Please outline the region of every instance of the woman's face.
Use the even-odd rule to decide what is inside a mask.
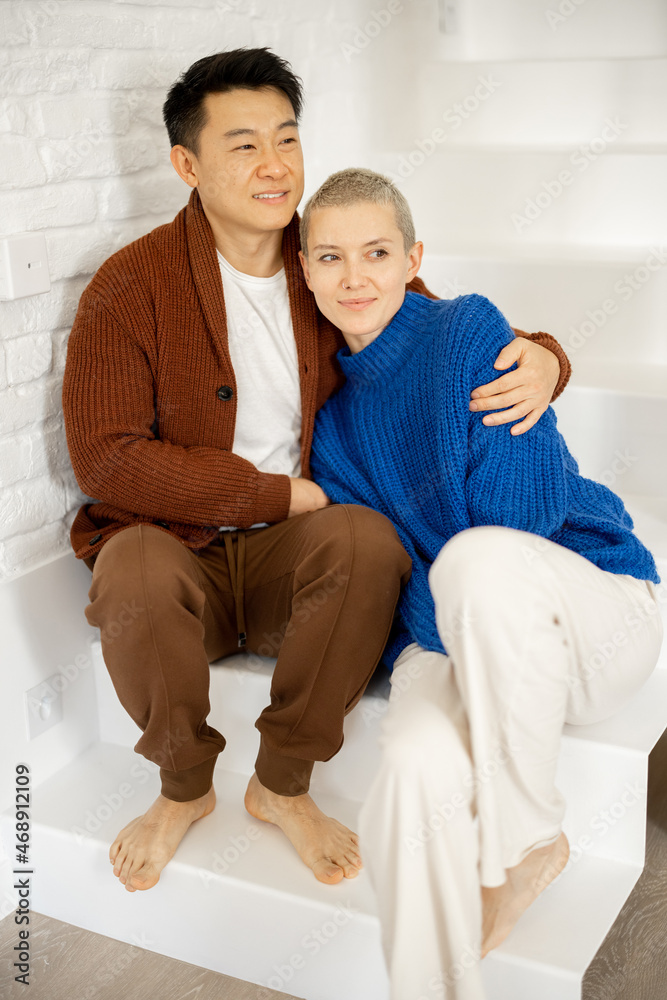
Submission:
[[[343,207],[317,208],[311,215],[308,238],[308,257],[300,254],[306,282],[314,294],[320,311],[340,329],[352,353],[357,353],[374,340],[391,320],[403,303],[406,284],[416,275],[421,263],[423,247],[419,242],[406,255],[402,233],[398,227],[393,206],[362,202]]]

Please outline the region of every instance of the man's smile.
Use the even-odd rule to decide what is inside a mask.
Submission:
[[[253,195],[253,198],[260,200],[268,200],[281,203],[287,197],[288,191],[279,191],[277,192],[266,192]]]

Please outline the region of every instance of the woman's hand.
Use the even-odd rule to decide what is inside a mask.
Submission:
[[[523,337],[516,337],[499,354],[494,364],[495,369],[503,370],[518,362],[517,369],[473,390],[471,394],[470,409],[476,411],[495,410],[510,406],[502,412],[488,415],[483,418],[484,425],[495,425],[507,423],[525,417],[522,421],[511,428],[510,433],[514,435],[522,434],[534,426],[548,407],[560,375],[560,365],[557,357],[549,350]]]

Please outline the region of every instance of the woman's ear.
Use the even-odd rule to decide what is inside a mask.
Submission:
[[[409,284],[416,276],[421,266],[423,255],[423,244],[421,241],[414,244],[408,255],[408,269],[406,279],[406,284]]]
[[[300,250],[298,254],[304,275],[305,280],[308,288],[312,291],[312,288],[310,282],[310,274],[309,270],[308,261],[302,250]]]

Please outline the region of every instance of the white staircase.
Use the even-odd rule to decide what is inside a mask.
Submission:
[[[333,887],[318,884],[279,831],[248,816],[241,803],[259,741],[252,723],[268,700],[271,661],[236,656],[211,667],[211,720],[229,739],[214,776],[219,807],[190,830],[153,891],[129,894],[111,873],[107,848],[120,828],[147,808],[159,790],[158,768],[132,752],[139,732],[120,706],[103,663],[99,643],[92,644],[99,717],[99,741],[37,789],[33,796],[33,909],[132,944],[310,1000],[388,1000],[375,900],[367,874]],[[579,1000],[583,974],[643,870],[648,754],[667,723],[667,665],[665,661],[625,711],[599,726],[568,728],[560,754],[559,785],[569,803],[565,828],[572,846],[572,863],[519,923],[506,943],[483,962],[489,1000]],[[386,706],[386,684],[379,680],[346,721],[346,739],[340,754],[326,765],[315,765],[313,794],[324,809],[352,827],[378,761],[377,734]],[[13,830],[11,816],[3,815],[3,841],[10,850]]]

